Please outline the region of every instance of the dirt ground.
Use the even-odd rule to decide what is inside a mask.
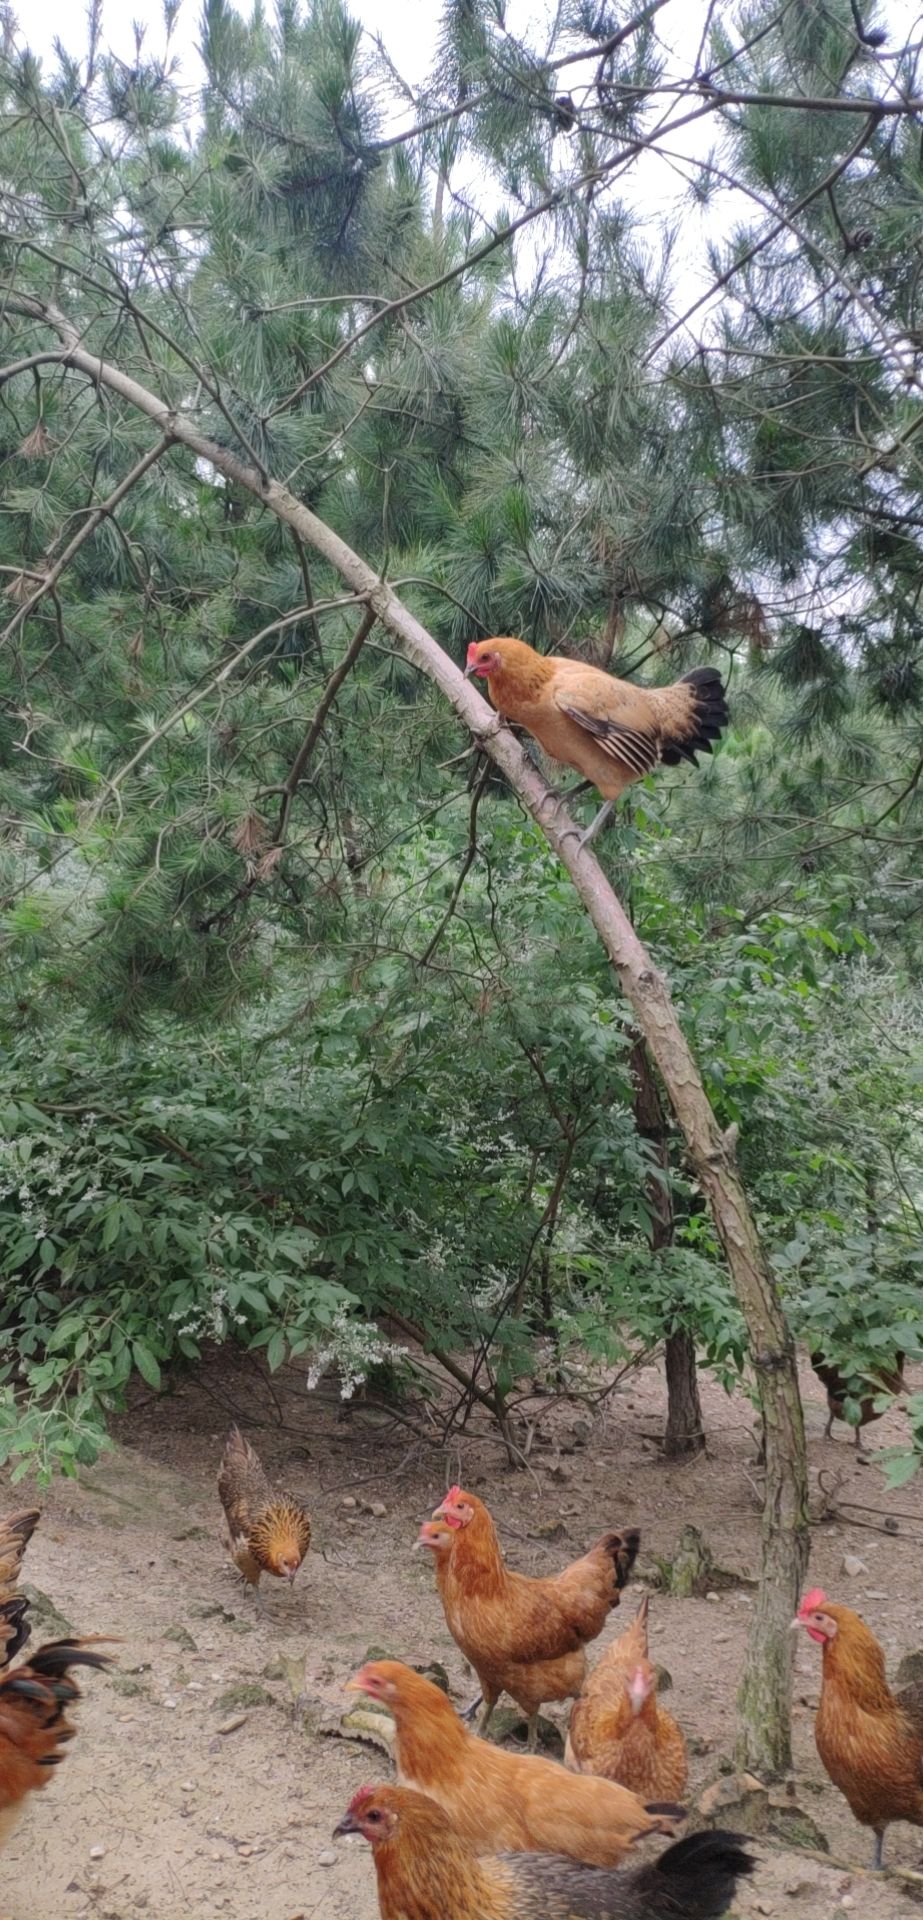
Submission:
[[[661,1374],[654,1366],[624,1381],[584,1446],[573,1449],[574,1410],[537,1406],[541,1438],[530,1473],[510,1472],[496,1440],[481,1434],[445,1453],[408,1442],[408,1431],[360,1406],[344,1418],[333,1388],[309,1396],[297,1374],[279,1375],[269,1391],[246,1361],[224,1357],[197,1380],[182,1380],[167,1397],[145,1397],[117,1427],[117,1447],[76,1483],[58,1483],[39,1499],[45,1513],[29,1552],[26,1576],[74,1630],[119,1635],[118,1672],[88,1676],[77,1738],[46,1791],[32,1797],[15,1837],[0,1858],[0,1920],[177,1920],[208,1915],[235,1920],[373,1920],[377,1913],[372,1866],[362,1842],[331,1842],[332,1828],[359,1785],[390,1774],[383,1753],[317,1731],[325,1716],[349,1704],[341,1688],[372,1645],[421,1665],[436,1657],[446,1665],[457,1702],[471,1698],[471,1680],[445,1626],[428,1557],[410,1551],[416,1528],[454,1478],[476,1486],[493,1510],[511,1562],[526,1572],[554,1572],[605,1528],[634,1522],[643,1532],[640,1566],[674,1551],[682,1525],[694,1520],[724,1566],[752,1575],[757,1569],[759,1524],[752,1410],[703,1379],[710,1453],[687,1464],[666,1464],[656,1445],[665,1407]],[[811,1579],[867,1617],[892,1661],[923,1643],[920,1591],[923,1484],[886,1496],[876,1467],[859,1465],[843,1426],[825,1441],[823,1389],[805,1369],[813,1509],[836,1480],[838,1515],[812,1528]],[[813,1746],[812,1722],[819,1684],[819,1649],[798,1645],[795,1705],[797,1800],[828,1837],[832,1860],[758,1841],[759,1871],[734,1911],[820,1920],[856,1909],[877,1920],[909,1913],[908,1887],[894,1877],[866,1877],[871,1842],[825,1777]],[[689,1802],[731,1752],[734,1702],[752,1601],[745,1588],[709,1600],[653,1598],[652,1653],[674,1676],[668,1704],[695,1745]],[[214,1478],[228,1416],[240,1416],[269,1466],[310,1508],[316,1533],[293,1590],[266,1581],[269,1620],[261,1622],[223,1553]],[[888,1832],[887,1857],[893,1866],[919,1864],[923,1832],[901,1825]],[[303,1664],[311,1703],[305,1725],[295,1725],[286,1659]],[[905,1419],[896,1409],[868,1434],[873,1445],[900,1441]],[[383,1502],[383,1517],[344,1507],[344,1498]],[[28,1485],[0,1493],[7,1508],[33,1497]],[[38,1607],[38,1638],[62,1629]],[[848,1576],[843,1556],[858,1555],[868,1570]],[[627,1618],[624,1607],[598,1644],[602,1646]]]

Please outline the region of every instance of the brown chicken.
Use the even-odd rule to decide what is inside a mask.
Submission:
[[[595,1866],[616,1866],[633,1841],[650,1832],[673,1832],[684,1811],[676,1806],[645,1807],[636,1795],[609,1781],[572,1774],[548,1758],[511,1753],[480,1739],[466,1728],[438,1686],[396,1661],[380,1661],[365,1665],[347,1687],[381,1702],[394,1717],[396,1734],[394,1752],[399,1781],[436,1801],[450,1817],[460,1840],[477,1852],[553,1851]]]
[[[803,1627],[811,1639],[823,1647],[823,1679],[815,1730],[817,1749],[827,1773],[846,1798],[856,1819],[874,1830],[873,1868],[881,1868],[885,1828],[893,1821],[904,1820],[923,1827],[923,1683],[915,1683],[896,1695],[888,1688],[883,1650],[864,1621],[847,1607],[829,1602],[821,1589],[813,1589],[805,1596],[792,1627]]]
[[[30,1629],[27,1619],[28,1601],[18,1590],[24,1554],[40,1517],[40,1510],[30,1509],[13,1514],[0,1523],[0,1670],[22,1649],[29,1637]]]
[[[608,1647],[585,1682],[582,1693],[572,1709],[565,1752],[565,1764],[577,1772],[592,1773],[617,1782],[637,1793],[645,1802],[681,1799],[689,1779],[685,1740],[675,1720],[660,1707],[657,1697],[657,1673],[649,1658],[647,1628],[649,1597],[645,1594],[633,1624]]]
[[[576,1864],[570,1857],[549,1854],[478,1857],[462,1840],[453,1821],[434,1802],[411,1790],[386,1786],[360,1789],[334,1834],[360,1834],[371,1843],[377,1878],[381,1920],[711,1920],[728,1910],[738,1878],[753,1871],[753,1863],[736,1835],[720,1831],[698,1833],[671,1846],[652,1864],[622,1872]]]
[[[529,1751],[535,1750],[539,1709],[543,1703],[576,1697],[586,1676],[585,1644],[600,1634],[610,1610],[618,1605],[640,1545],[637,1528],[605,1534],[587,1554],[551,1578],[530,1578],[510,1571],[504,1563],[493,1521],[485,1505],[475,1496],[454,1485],[432,1517],[436,1528],[422,1527],[419,1543],[432,1547],[447,1626],[479,1677],[485,1707],[478,1731],[484,1732],[500,1694],[506,1690],[529,1719]],[[444,1527],[451,1529],[451,1541],[446,1540]]]
[[[898,1395],[905,1387],[904,1372],[905,1357],[901,1352],[894,1355],[894,1369],[884,1369],[873,1376],[874,1391],[865,1394],[859,1399],[860,1412],[858,1421],[854,1428],[854,1443],[858,1453],[867,1454],[861,1439],[861,1429],[881,1417],[884,1410],[876,1408],[876,1400],[883,1394]],[[834,1420],[846,1420],[844,1405],[849,1394],[850,1381],[835,1364],[825,1361],[819,1353],[812,1353],[810,1357],[812,1368],[826,1389],[828,1410],[825,1438],[831,1438]]]
[[[47,1786],[54,1766],[64,1757],[60,1750],[77,1730],[65,1717],[67,1708],[80,1697],[78,1686],[68,1677],[70,1668],[80,1665],[99,1668],[108,1664],[107,1657],[94,1650],[98,1642],[87,1640],[61,1640],[41,1646],[29,1661],[0,1675],[0,1846],[9,1839],[28,1792]]]
[[[259,1584],[263,1572],[292,1582],[310,1546],[311,1522],[303,1507],[290,1496],[273,1491],[254,1449],[235,1426],[230,1429],[218,1477],[218,1489],[228,1528],[228,1549],[245,1582],[254,1589],[258,1606],[265,1611]]]
[[[503,717],[530,732],[550,757],[576,770],[603,795],[605,803],[579,841],[582,847],[592,839],[626,788],[661,764],[672,766],[685,759],[695,764],[697,751],[709,753],[728,720],[723,683],[716,668],[695,668],[676,683],[663,688],[646,688],[622,680],[578,660],[539,654],[524,642],[511,638],[493,638],[469,644],[465,674],[485,678],[490,700]]]

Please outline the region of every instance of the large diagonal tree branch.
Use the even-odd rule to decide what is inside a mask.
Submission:
[[[599,936],[659,1072],[687,1142],[689,1158],[708,1201],[747,1326],[764,1419],[767,1469],[763,1524],[763,1566],[742,1690],[742,1755],[751,1766],[773,1775],[788,1766],[790,1755],[788,1704],[791,1673],[791,1621],[807,1559],[807,1491],[804,1434],[793,1343],[736,1166],[733,1145],[720,1129],[664,980],[637,935],[593,853],[576,845],[576,835],[560,811],[545,825],[540,814],[548,790],[516,739],[393,590],[332,529],[274,479],[268,479],[198,429],[194,421],[81,344],[77,331],[56,307],[10,290],[6,308],[50,327],[62,342],[64,362],[156,423],[160,430],[244,489],[302,537],[370,608],[409,658],[437,686],[464,725],[495,764],[560,859]]]

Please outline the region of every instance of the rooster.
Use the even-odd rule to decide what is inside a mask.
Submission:
[[[539,654],[524,642],[511,638],[493,638],[469,644],[464,677],[474,674],[485,679],[491,702],[504,718],[530,732],[549,756],[586,776],[580,786],[596,786],[605,803],[579,841],[581,848],[591,841],[626,788],[661,764],[672,766],[685,759],[695,765],[697,751],[709,753],[728,721],[723,682],[716,668],[695,668],[676,683],[663,688],[643,688],[578,660]]]
[[[843,1793],[856,1819],[874,1830],[873,1869],[881,1869],[885,1828],[896,1819],[923,1826],[923,1683],[915,1683],[896,1695],[888,1688],[883,1650],[863,1619],[847,1607],[828,1601],[822,1589],[813,1589],[805,1596],[792,1627],[804,1628],[812,1640],[823,1647],[823,1679],[815,1730],[818,1753],[831,1780]]]
[[[628,1787],[646,1800],[676,1800],[684,1794],[688,1777],[688,1765],[684,1738],[674,1719],[660,1707],[657,1697],[657,1673],[649,1658],[647,1627],[649,1596],[645,1595],[630,1627],[608,1647],[584,1685],[583,1691],[572,1709],[564,1762],[575,1771],[597,1774]]]
[[[20,1813],[27,1792],[47,1786],[51,1770],[63,1757],[61,1748],[77,1731],[65,1716],[66,1709],[81,1696],[76,1683],[67,1676],[74,1665],[101,1668],[108,1664],[108,1658],[93,1649],[98,1642],[88,1639],[51,1642],[39,1648],[29,1661],[0,1675],[0,1847],[8,1840]]]
[[[573,1697],[580,1693],[586,1671],[585,1645],[600,1633],[611,1609],[618,1606],[640,1546],[640,1534],[635,1528],[606,1534],[582,1557],[551,1578],[530,1578],[506,1569],[491,1515],[478,1497],[453,1485],[430,1523],[421,1529],[420,1543],[433,1548],[440,1594],[449,1630],[478,1675],[485,1707],[478,1730],[484,1733],[501,1692],[507,1691],[528,1718],[528,1751],[535,1750],[540,1705]]]
[[[377,1876],[380,1920],[714,1920],[729,1908],[738,1878],[752,1873],[754,1863],[737,1836],[723,1831],[700,1832],[669,1847],[655,1862],[623,1873],[576,1863],[572,1858],[553,1854],[515,1854],[479,1858],[465,1841],[452,1818],[424,1795],[398,1787],[364,1787],[354,1797],[333,1835],[359,1834],[370,1842]]]
[[[634,1794],[611,1782],[572,1774],[545,1757],[513,1754],[480,1739],[466,1728],[440,1688],[400,1663],[388,1660],[365,1664],[346,1689],[363,1692],[386,1707],[396,1721],[394,1754],[399,1782],[428,1796],[449,1814],[460,1840],[478,1852],[513,1851],[550,1851],[596,1866],[615,1866],[634,1841],[650,1832],[672,1832],[685,1813],[677,1806],[646,1807]]]
[[[854,1444],[858,1454],[867,1454],[861,1439],[861,1428],[881,1417],[883,1409],[876,1407],[876,1400],[883,1394],[897,1395],[905,1389],[904,1370],[905,1357],[901,1352],[894,1355],[894,1367],[867,1377],[876,1390],[859,1398],[859,1417],[854,1427]],[[826,1389],[828,1409],[828,1418],[824,1437],[830,1439],[834,1420],[846,1420],[845,1401],[850,1395],[851,1381],[834,1363],[824,1360],[819,1353],[810,1353],[811,1367]]]
[[[229,1433],[218,1477],[218,1489],[228,1528],[228,1550],[245,1583],[253,1588],[259,1610],[266,1612],[259,1584],[263,1572],[293,1582],[311,1541],[311,1522],[306,1512],[293,1498],[273,1491],[254,1449],[234,1425]]]

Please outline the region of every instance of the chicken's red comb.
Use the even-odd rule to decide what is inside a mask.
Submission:
[[[361,1809],[374,1794],[376,1790],[372,1785],[363,1785],[356,1792],[349,1804],[348,1813],[352,1815],[358,1814]]]
[[[799,1615],[807,1615],[827,1605],[827,1597],[824,1591],[818,1587],[806,1593],[799,1608]]]
[[[457,1501],[462,1496],[462,1490],[459,1484],[454,1484],[448,1491],[445,1497],[444,1504]]]
[[[469,665],[478,659],[478,642],[472,641],[469,645],[467,651],[467,661]]]

